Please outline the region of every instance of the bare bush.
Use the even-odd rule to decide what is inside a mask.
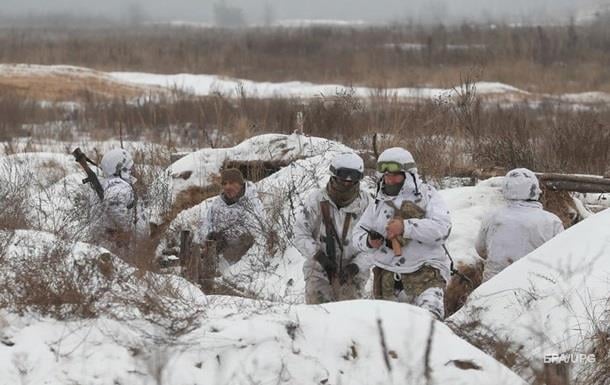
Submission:
[[[32,232],[2,231],[0,235],[0,271],[4,284],[0,289],[0,306],[18,313],[33,312],[62,320],[87,319],[104,315],[121,320],[138,319],[143,318],[160,325],[175,333],[180,333],[190,327],[202,311],[193,295],[197,290],[180,279],[156,275],[129,266],[116,257],[102,250],[69,241],[58,240],[50,234],[38,233],[36,239],[30,239],[36,235]]]

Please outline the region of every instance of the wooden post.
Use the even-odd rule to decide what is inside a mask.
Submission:
[[[200,286],[204,293],[209,294],[214,293],[216,288],[215,281],[216,275],[218,268],[218,261],[216,241],[211,240],[207,240],[205,244],[204,249],[199,260],[201,273],[199,279]]]

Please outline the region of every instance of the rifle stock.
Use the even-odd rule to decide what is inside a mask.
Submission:
[[[77,148],[71,153],[75,158],[76,162],[79,163],[86,173],[87,177],[82,180],[82,183],[85,184],[89,183],[91,187],[97,194],[100,200],[103,200],[104,196],[104,192],[102,187],[98,179],[96,174],[89,168],[88,162],[96,166],[98,166],[88,158],[80,149],[81,148]]]

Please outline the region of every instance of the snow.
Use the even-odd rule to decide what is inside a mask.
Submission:
[[[273,23],[273,26],[281,27],[286,28],[301,28],[321,26],[330,27],[363,27],[372,25],[371,23],[363,20],[350,20],[328,19],[282,19]]]
[[[87,68],[63,65],[7,64],[0,64],[0,76],[68,76],[78,78],[94,77],[104,81],[136,87],[152,88],[156,91],[164,90],[168,91],[176,89],[196,95],[213,95],[219,93],[228,97],[240,97],[244,94],[250,97],[269,98],[285,97],[290,98],[310,98],[348,94],[358,97],[367,98],[378,93],[379,88],[361,87],[351,87],[339,84],[317,84],[299,81],[281,82],[256,82],[250,80],[203,74],[156,74],[140,72],[105,72],[92,70]],[[593,104],[608,102],[610,95],[604,92],[587,92],[561,95],[539,94],[531,94],[518,88],[503,83],[493,82],[477,82],[473,84],[479,94],[484,96],[501,95],[509,99],[519,98],[546,99],[555,99],[575,104],[589,103]],[[454,97],[462,85],[450,88],[407,87],[384,89],[384,94],[405,99],[437,99],[441,97]]]
[[[608,295],[610,288],[610,210],[607,209],[570,228],[506,269],[474,291],[463,308],[449,319],[459,328],[476,316],[482,324],[476,329],[484,335],[486,330],[491,330],[501,338],[506,338],[517,346],[522,346],[521,351],[531,362],[534,367],[541,367],[545,353],[590,353],[591,346],[584,341],[592,335],[594,324],[607,325]],[[581,368],[577,367],[572,374],[577,376]]]
[[[119,81],[130,84],[156,86],[179,90],[196,95],[209,95],[217,93],[230,97],[240,97],[242,93],[250,97],[269,98],[309,98],[347,94],[363,98],[367,98],[379,92],[379,88],[361,87],[350,87],[338,84],[319,84],[297,81],[271,83],[273,82],[256,82],[244,79],[231,78],[214,75],[184,74],[166,75],[145,73],[123,72],[113,72],[109,73]],[[384,88],[384,94],[400,98],[411,99],[415,98],[432,99],[455,96],[456,92],[453,88],[444,89],[440,88]],[[514,92],[526,94],[525,92],[505,84],[494,82],[478,82],[474,84],[480,94],[497,94]]]
[[[191,331],[177,336],[165,334],[153,325],[137,321],[121,322],[103,317],[87,320],[61,322],[48,318],[29,315],[22,317],[4,311],[0,313],[9,325],[0,330],[4,339],[14,345],[0,344],[0,385],[7,385],[21,382],[55,384],[77,383],[82,384],[211,384],[287,383],[292,384],[346,383],[353,384],[380,384],[408,382],[414,384],[426,384],[424,359],[430,327],[434,323],[429,356],[430,381],[446,384],[525,384],[522,380],[496,361],[457,337],[444,325],[432,319],[425,311],[411,306],[381,301],[354,301],[316,306],[285,307],[223,297],[211,297],[206,317],[197,320],[198,326]],[[455,361],[470,363],[477,369],[459,369]],[[382,350],[379,321],[385,337],[386,348]],[[388,357],[391,370],[386,369],[384,356]]]
[[[266,134],[253,137],[231,148],[212,149],[208,148],[199,150],[180,159],[170,166],[168,171],[172,174],[174,195],[192,186],[202,186],[211,185],[218,174],[225,160],[238,161],[274,161],[287,164],[296,159],[313,156],[329,152],[341,152],[350,151],[349,148],[337,142],[315,137],[309,137],[295,133],[291,135],[277,134]],[[184,175],[191,175],[185,179]]]
[[[428,46],[427,44],[419,43],[387,43],[383,45],[384,48],[393,49],[397,49],[403,51],[421,51],[427,48]],[[488,47],[484,44],[446,44],[445,46],[447,50],[453,51],[470,50],[483,50]]]
[[[368,98],[379,93],[379,88],[359,86],[354,87],[338,84],[317,84],[299,81],[279,82],[259,82],[210,74],[159,74],[136,72],[104,72],[81,67],[62,65],[0,64],[0,76],[66,76],[78,79],[93,78],[119,85],[123,85],[142,90],[142,95],[150,95],[152,91],[171,91],[178,90],[195,95],[204,96],[218,94],[234,98],[243,96],[265,98],[307,98],[326,97],[346,94],[364,98]],[[507,100],[531,101],[536,99],[545,100],[555,100],[577,104],[590,104],[607,103],[610,99],[610,94],[603,92],[589,92],[566,94],[533,94],[507,84],[496,82],[477,82],[473,84],[479,95],[493,97],[501,96]],[[464,85],[458,85],[449,88],[411,87],[383,89],[383,94],[403,99],[434,99],[455,97]],[[462,49],[466,47],[456,45],[450,49]],[[407,49],[415,49],[416,45],[408,44]],[[470,48],[481,48],[476,45]]]
[[[316,189],[325,186],[330,176],[329,165],[335,154],[350,149],[334,142],[319,138],[304,138],[295,134],[291,136],[276,135],[255,137],[231,149],[204,149],[178,161],[169,168],[176,174],[205,165],[197,174],[178,187],[174,186],[174,191],[181,191],[192,183],[191,179],[199,180],[204,177],[202,184],[209,182],[212,174],[216,173],[225,156],[229,159],[267,159],[267,152],[259,150],[273,148],[269,143],[282,139],[277,143],[295,143],[298,137],[302,142],[312,143],[312,148],[332,149],[314,157],[315,151],[305,152],[310,156],[293,162],[288,166],[255,184],[267,213],[279,213],[280,223],[268,223],[266,229],[271,229],[278,235],[281,248],[271,255],[264,246],[266,239],[260,235],[256,245],[235,265],[222,268],[223,280],[266,299],[291,303],[302,303],[304,299],[304,280],[302,270],[303,258],[292,244],[291,228],[296,214],[308,195]],[[453,229],[446,245],[456,263],[472,265],[480,260],[474,248],[475,239],[484,215],[506,203],[501,193],[502,177],[487,179],[473,187],[465,187],[441,190],[440,193],[450,209],[453,225]],[[181,230],[188,230],[196,234],[201,225],[200,221],[214,196],[178,215],[168,230],[168,238],[163,242],[175,243]],[[373,195],[376,187],[373,178],[365,177],[362,187]],[[212,163],[210,155],[222,150],[224,156]],[[157,251],[158,256],[167,244],[163,243]]]
[[[596,103],[606,104],[610,103],[610,94],[603,92],[584,92],[582,93],[573,93],[560,95],[559,98],[560,100],[565,102],[579,104],[577,103],[586,104],[598,104]]]
[[[49,384],[80,383],[155,383],[159,377],[166,384],[204,383],[248,383],[252,380],[302,384],[317,383],[396,383],[408,378],[411,383],[424,383],[422,364],[431,318],[424,310],[402,304],[363,300],[317,306],[304,306],[303,258],[292,245],[291,227],[297,210],[310,192],[327,184],[330,163],[336,153],[351,150],[338,142],[296,134],[288,135],[270,134],[254,137],[229,149],[202,149],[175,162],[167,171],[173,174],[174,192],[211,183],[224,161],[285,161],[286,167],[256,183],[266,210],[276,214],[264,225],[279,238],[276,247],[270,251],[264,234],[259,234],[255,245],[238,264],[222,266],[222,281],[259,300],[206,296],[196,287],[174,275],[141,274],[115,256],[109,255],[117,273],[109,282],[95,269],[105,249],[42,232],[18,230],[3,255],[0,277],[4,282],[17,282],[19,267],[40,264],[43,273],[50,254],[61,257],[57,268],[66,273],[73,266],[89,267],[85,281],[84,295],[93,295],[98,315],[86,320],[72,315],[61,321],[29,311],[20,316],[9,309],[0,310],[0,372],[8,374],[0,379],[0,385],[22,382],[38,383],[44,377]],[[588,331],[585,309],[600,315],[607,297],[610,238],[604,232],[610,221],[608,209],[559,236],[480,287],[463,310],[450,319],[458,325],[467,322],[467,316],[483,306],[483,324],[528,347],[531,357],[576,346]],[[26,218],[35,227],[62,234],[59,224],[65,224],[76,204],[67,198],[86,188],[79,183],[84,174],[69,155],[44,153],[4,156],[0,163],[35,165],[32,170],[45,176],[32,192]],[[454,335],[445,325],[436,322],[430,361],[432,377],[436,383],[516,384],[524,382],[494,360]],[[471,264],[478,260],[473,243],[484,215],[505,203],[501,193],[502,177],[495,177],[473,186],[440,190],[452,214],[453,230],[446,245],[456,262]],[[179,214],[170,227],[168,238],[184,229],[196,230],[211,198]],[[164,314],[144,314],[140,305],[150,291],[169,285],[181,299],[174,304],[171,296],[160,296],[160,302],[169,308]],[[382,321],[392,371],[385,370],[377,320]],[[44,171],[44,164],[52,161],[60,165],[61,178]],[[458,369],[453,360],[471,362],[482,369]],[[549,343],[534,338],[532,325],[540,327]],[[366,177],[362,185],[371,193],[376,189],[373,179]],[[99,287],[112,287],[112,292],[97,296]],[[186,172],[192,173],[187,180],[175,177]],[[175,332],[176,318],[184,326]],[[131,302],[123,303],[118,299],[131,298]],[[536,290],[534,298],[525,294]]]

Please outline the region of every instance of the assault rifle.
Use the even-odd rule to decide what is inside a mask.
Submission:
[[[80,148],[76,148],[72,153],[75,158],[76,162],[80,164],[87,174],[87,178],[83,179],[82,182],[84,184],[90,183],[91,188],[96,192],[100,200],[103,200],[104,196],[104,192],[102,187],[98,179],[96,174],[90,168],[88,164],[89,163],[97,167],[97,164],[92,161],[82,152]]]

